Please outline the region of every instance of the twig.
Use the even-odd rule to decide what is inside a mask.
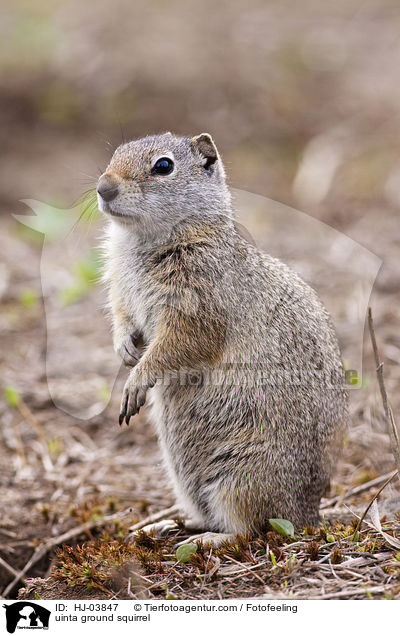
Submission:
[[[11,566],[1,557],[0,558],[0,565],[11,574],[14,576],[19,576],[19,572],[16,570]]]
[[[21,398],[17,406],[17,407],[24,419],[29,422],[29,423],[35,431],[37,436],[42,443],[47,446],[46,439],[46,435],[43,429],[34,415],[27,405],[26,405]]]
[[[376,371],[380,390],[385,414],[387,426],[391,443],[392,450],[397,468],[400,474],[400,442],[398,433],[392,410],[389,404],[384,380],[383,369],[383,362],[380,361],[379,353],[376,341],[374,326],[371,307],[368,307],[368,321],[371,340],[373,348],[376,366]]]
[[[397,472],[397,470],[386,474],[373,479],[358,486],[350,489],[343,495],[339,495],[332,498],[328,500],[321,505],[321,510],[332,507],[339,501],[343,502],[344,501],[351,496],[359,494],[375,486],[380,486],[384,482],[390,477],[394,476]]]
[[[253,566],[248,566],[243,563],[244,562],[239,562],[233,558],[227,555],[224,557],[243,568],[243,574],[241,574],[241,576],[246,574],[244,573],[251,574],[264,585],[265,585],[266,582],[259,575],[253,571],[252,567]],[[265,565],[265,563],[259,563],[261,564],[256,564],[254,567]]]
[[[4,528],[0,527],[0,533],[11,538],[15,538],[18,536],[17,533],[7,530]]]
[[[372,498],[364,512],[358,522],[355,530],[354,535],[359,531],[364,520],[373,503],[384,489],[392,480],[398,473],[397,469],[383,485]]]
[[[371,594],[382,593],[391,588],[389,586],[382,585],[369,588],[357,587],[351,591],[351,589],[343,590],[333,593],[324,594],[320,596],[314,598],[322,599],[347,598],[360,595],[364,595],[367,596],[367,592]]]
[[[34,415],[29,407],[25,403],[21,398],[17,406],[18,409],[25,421],[29,423],[35,432],[40,444],[43,466],[47,472],[52,472],[54,469],[53,463],[51,460],[45,431]]]
[[[383,369],[383,362],[381,362],[377,345],[371,307],[368,307],[368,322],[370,335],[375,359],[377,377],[381,395],[391,446],[397,468],[397,470],[389,477],[378,491],[372,498],[357,524],[353,538],[357,535],[366,516],[372,505],[379,495],[395,476],[400,474],[400,444],[397,429],[392,410],[389,404],[384,380]]]
[[[19,457],[21,464],[21,466],[26,466],[27,462],[22,439],[20,428],[20,424],[16,422],[14,426],[14,430],[16,446],[17,453]]]
[[[7,597],[17,583],[23,579],[25,575],[30,569],[34,565],[44,556],[47,552],[46,546],[41,546],[36,548],[33,554],[29,560],[24,567],[23,570],[16,574],[14,578],[5,589],[2,596]]]
[[[131,577],[129,577],[128,580],[127,595],[131,598],[136,598],[131,591]]]

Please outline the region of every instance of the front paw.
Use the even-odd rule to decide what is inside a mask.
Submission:
[[[140,359],[141,353],[137,346],[139,342],[140,338],[139,334],[135,332],[136,333],[130,334],[128,333],[118,340],[116,340],[114,348],[116,352],[121,358],[126,366],[132,367],[136,366]]]
[[[148,379],[143,379],[139,373],[132,371],[125,385],[121,402],[121,406],[119,418],[119,423],[121,426],[125,418],[127,426],[129,424],[130,418],[137,414],[145,402],[147,390],[153,386],[154,386],[155,382]]]

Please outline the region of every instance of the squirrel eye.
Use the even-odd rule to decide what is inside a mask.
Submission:
[[[174,168],[174,164],[172,160],[168,157],[160,157],[156,162],[153,167],[151,171],[152,174],[167,175],[172,172]]]

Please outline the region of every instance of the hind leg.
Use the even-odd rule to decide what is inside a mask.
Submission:
[[[170,531],[177,530],[179,527],[176,521],[172,519],[166,519],[149,524],[138,530],[131,532],[126,538],[127,541],[131,541],[136,539],[140,532],[150,533],[151,532],[160,537],[167,535]],[[202,524],[200,521],[193,519],[184,520],[185,531],[198,531],[202,529]]]
[[[231,542],[234,541],[236,535],[232,533],[203,532],[199,534],[190,536],[190,537],[174,545],[174,548],[178,548],[180,546],[198,541],[200,541],[204,544],[209,544],[215,547],[219,547],[223,543],[227,541]]]

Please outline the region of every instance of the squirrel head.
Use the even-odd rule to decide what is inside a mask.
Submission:
[[[221,214],[231,216],[231,203],[223,166],[220,156],[211,136],[206,132],[191,138],[176,136],[170,133],[166,133],[142,138],[123,144],[116,149],[110,163],[97,184],[98,208],[116,222],[125,226],[135,232],[156,235],[172,229],[177,224],[184,222],[185,218],[198,215],[203,218]]]

